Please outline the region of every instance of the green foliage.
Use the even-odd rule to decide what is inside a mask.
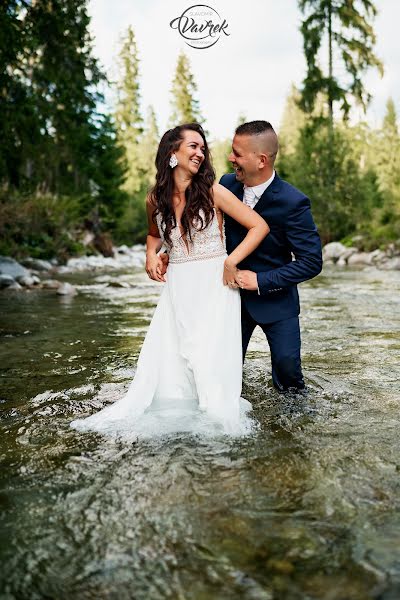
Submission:
[[[312,202],[313,212],[324,242],[338,239],[349,245],[357,245],[360,249],[369,250],[384,246],[391,242],[400,243],[400,140],[394,103],[389,99],[385,117],[381,128],[373,129],[363,121],[352,126],[346,122],[336,121],[332,130],[327,115],[318,118],[319,109],[316,105],[315,113],[309,118],[296,107],[296,92],[292,90],[283,117],[280,136],[281,149],[278,155],[277,168],[281,176],[308,194]]]
[[[290,92],[287,97],[279,129],[279,156],[281,157],[286,154],[292,154],[294,151],[298,143],[301,129],[306,124],[307,116],[299,106],[300,98],[300,93],[293,83]]]
[[[125,154],[123,149],[116,145],[116,133],[114,123],[109,115],[103,115],[99,123],[96,139],[95,150],[96,159],[94,162],[95,167],[92,173],[92,192],[90,196],[92,204],[98,209],[103,226],[112,230],[115,228],[115,221],[120,218],[128,201],[128,194],[122,189],[126,173]]]
[[[302,108],[309,113],[313,111],[318,94],[324,94],[328,100],[331,124],[333,120],[333,104],[339,101],[341,111],[346,119],[350,110],[350,97],[354,98],[365,109],[370,99],[370,95],[364,86],[363,77],[368,67],[376,67],[383,74],[382,64],[373,51],[376,39],[371,23],[376,14],[375,5],[369,0],[299,0],[299,6],[305,17],[301,27],[304,51],[307,64],[307,73],[303,82],[301,102]],[[326,46],[327,53],[328,72],[323,72],[319,62],[321,48]],[[342,60],[335,60],[337,71],[343,76],[339,78],[333,71],[333,59],[334,51]]]
[[[123,38],[118,60],[119,72],[119,79],[117,85],[117,100],[115,116],[118,143],[125,153],[126,177],[124,188],[127,193],[133,195],[141,189],[141,168],[139,162],[139,141],[143,131],[143,121],[140,110],[139,60],[135,35],[133,29],[129,26]]]
[[[79,237],[77,227],[79,220],[80,205],[81,199],[77,197],[67,197],[41,196],[33,195],[25,196],[4,194],[0,199],[0,254],[19,258],[30,256],[47,259],[55,256],[63,262],[72,255],[85,253],[85,247],[77,241]]]
[[[400,140],[395,107],[393,100],[389,98],[386,108],[386,113],[383,122],[382,128],[378,135],[377,140],[378,152],[376,159],[380,188],[391,204],[398,204],[400,201]]]
[[[115,125],[109,117],[98,112],[98,107],[103,98],[98,88],[106,79],[93,56],[86,0],[59,0],[31,2],[7,0],[0,5],[0,62],[0,184],[4,192],[2,199],[2,215],[5,219],[3,249],[15,255],[30,249],[35,256],[51,255],[51,251],[59,255],[82,249],[74,240],[74,232],[84,221],[96,215],[97,229],[113,227],[115,221],[123,212],[127,197],[121,190],[125,174],[124,151],[117,147]],[[64,209],[65,220],[61,217]]]
[[[155,159],[160,138],[155,111],[153,107],[149,105],[147,113],[147,117],[143,134],[139,142],[139,164],[142,175],[142,186],[149,188],[154,185],[156,173]]]
[[[212,157],[213,166],[215,170],[216,174],[216,181],[219,181],[222,175],[226,173],[233,172],[232,163],[229,162],[228,157],[231,152],[232,146],[231,147],[232,142],[229,138],[222,140],[217,140],[213,141],[210,148]]]
[[[121,217],[117,222],[114,236],[117,242],[129,245],[136,243],[143,243],[145,242],[148,230],[147,224],[146,203],[147,190],[144,186],[135,196],[131,196],[126,204],[124,212]]]
[[[190,63],[188,57],[182,52],[178,58],[175,74],[172,85],[172,113],[170,121],[171,126],[173,127],[179,124],[195,122],[202,124],[204,120],[201,114],[199,106],[199,102],[196,98],[197,90],[197,86],[190,68]]]
[[[353,234],[358,230],[361,224],[370,218],[374,204],[379,193],[375,175],[362,173],[352,151],[349,141],[344,132],[337,128],[333,133],[333,153],[330,141],[332,134],[327,120],[322,119],[318,122],[313,119],[301,129],[297,146],[293,154],[287,156],[283,163],[283,176],[309,196],[312,201],[313,213],[322,239],[324,243]]]
[[[89,190],[89,164],[86,160],[92,149],[95,126],[94,119],[97,103],[100,98],[96,88],[105,78],[91,54],[92,44],[89,32],[89,18],[86,8],[86,0],[55,0],[51,2],[19,3],[17,14],[23,33],[12,76],[14,88],[18,86],[21,103],[18,111],[12,111],[12,119],[16,126],[7,152],[16,160],[12,168],[9,164],[3,183],[21,190],[39,190],[43,193],[66,194],[79,194]],[[5,70],[9,72],[13,62],[11,56]],[[6,95],[6,101],[13,102],[12,95]]]

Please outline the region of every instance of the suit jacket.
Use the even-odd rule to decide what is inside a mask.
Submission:
[[[300,313],[297,284],[314,277],[319,274],[322,268],[322,253],[320,239],[311,213],[310,200],[301,192],[275,174],[274,179],[259,199],[254,209],[265,219],[270,228],[270,232],[254,252],[247,257],[238,267],[256,272],[260,294],[255,291],[241,290],[242,301],[255,321],[262,324],[271,323],[296,316]],[[228,254],[232,252],[247,234],[247,230],[232,218],[225,214],[226,245]],[[244,185],[236,180],[235,174],[225,174],[219,182],[243,201]],[[292,253],[296,259],[292,261]]]

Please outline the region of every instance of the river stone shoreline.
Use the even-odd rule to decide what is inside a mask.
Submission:
[[[339,242],[332,242],[327,244],[323,248],[323,255],[324,265],[336,265],[339,267],[365,266],[363,267],[374,266],[383,270],[400,270],[400,249],[393,244],[389,244],[386,250],[376,249],[370,252],[364,252],[355,247],[347,247]]]
[[[126,268],[144,268],[145,262],[145,245],[138,244],[131,247],[125,245],[114,248],[114,254],[111,258],[100,255],[93,255],[70,258],[65,265],[58,265],[56,258],[50,261],[32,258],[25,258],[19,262],[9,257],[0,256],[0,290],[19,290],[40,289],[53,290],[60,295],[74,295],[78,292],[73,285],[57,280],[57,274],[64,274],[88,271],[118,270]],[[323,251],[324,265],[335,265],[339,267],[374,267],[384,270],[400,270],[400,250],[393,244],[389,245],[386,250],[377,249],[371,252],[364,252],[355,247],[347,247],[339,242],[331,242],[324,246]]]
[[[78,292],[75,286],[57,279],[57,275],[87,271],[120,270],[124,268],[144,268],[145,262],[145,246],[140,244],[129,247],[125,245],[114,248],[114,257],[104,257],[102,254],[70,258],[65,265],[58,265],[56,258],[50,261],[32,258],[25,258],[19,262],[10,257],[0,256],[0,290],[24,290],[39,289],[52,290],[60,296],[73,296]]]

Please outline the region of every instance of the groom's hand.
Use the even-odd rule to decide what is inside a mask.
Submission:
[[[247,270],[238,270],[235,276],[235,280],[241,289],[245,289],[251,291],[258,291],[257,273]]]
[[[167,270],[169,261],[169,255],[166,253],[163,253],[159,254],[159,259],[161,259],[161,275],[164,276]]]

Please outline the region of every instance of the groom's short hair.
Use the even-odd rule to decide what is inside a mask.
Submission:
[[[235,135],[238,135],[260,136],[260,141],[263,151],[268,154],[273,164],[279,149],[278,138],[270,122],[262,120],[256,120],[239,125],[235,131]]]
[[[269,132],[275,132],[270,122],[261,120],[257,120],[255,121],[247,122],[240,125],[236,128],[235,133],[237,135],[252,135],[250,136],[258,135]]]

